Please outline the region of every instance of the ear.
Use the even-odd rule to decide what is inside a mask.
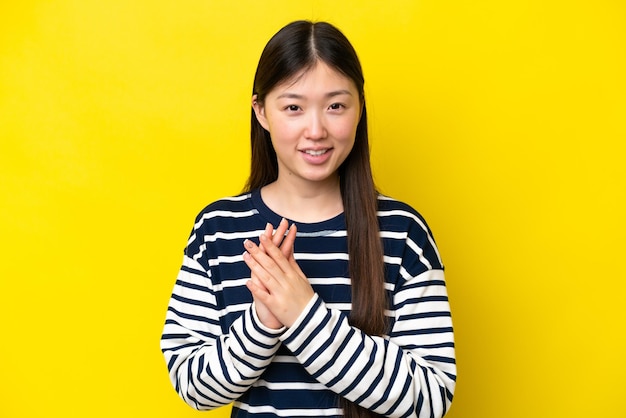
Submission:
[[[255,94],[252,98],[252,106],[255,113],[255,115],[259,123],[265,130],[269,132],[269,124],[265,115],[265,110],[264,106],[257,101],[257,95]]]

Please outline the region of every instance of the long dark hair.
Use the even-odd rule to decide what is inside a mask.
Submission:
[[[385,310],[388,306],[384,284],[383,252],[377,215],[377,194],[371,170],[364,89],[364,79],[360,62],[354,49],[346,37],[334,26],[325,22],[296,21],[285,26],[270,39],[260,57],[254,81],[253,94],[259,104],[263,105],[266,96],[275,86],[313,67],[319,60],[353,81],[359,93],[362,110],[361,118],[357,126],[355,142],[352,150],[339,169],[341,192],[346,222],[352,295],[352,308],[349,318],[350,324],[370,335],[383,335],[388,331]],[[251,191],[274,182],[278,176],[278,166],[276,154],[271,144],[270,134],[259,124],[253,109],[251,115],[251,171],[244,190]],[[342,398],[341,403],[347,418],[378,416]]]

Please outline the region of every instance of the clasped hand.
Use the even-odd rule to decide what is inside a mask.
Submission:
[[[243,255],[244,260],[251,271],[251,278],[246,284],[251,293],[255,302],[257,315],[263,324],[270,328],[277,329],[283,326],[291,327],[314,295],[313,289],[295,260],[293,250],[297,229],[294,223],[287,231],[288,222],[283,219],[274,233],[272,224],[268,224],[264,232],[260,237],[260,246],[248,239],[244,243],[246,250]]]

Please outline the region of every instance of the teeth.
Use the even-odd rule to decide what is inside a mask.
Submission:
[[[319,151],[311,150],[305,150],[305,154],[306,153],[313,156],[318,156],[323,154],[327,152],[327,150],[317,150]]]

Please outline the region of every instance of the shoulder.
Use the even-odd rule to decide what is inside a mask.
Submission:
[[[247,220],[253,219],[258,213],[252,201],[252,193],[242,193],[242,194],[221,198],[205,206],[198,214],[195,219],[193,231],[201,229],[208,229],[214,231],[245,228],[249,227]]]
[[[217,217],[237,217],[244,212],[254,210],[251,197],[251,193],[243,193],[241,194],[232,196],[224,197],[212,202],[203,208],[196,217],[196,223],[205,220]]]
[[[411,272],[416,275],[424,269],[444,268],[432,233],[426,221],[419,212],[407,203],[382,195],[378,196],[378,215],[381,234],[386,249],[391,252],[397,251],[402,252],[403,262]]]
[[[400,228],[404,226],[408,230],[410,226],[417,226],[429,235],[431,232],[424,217],[414,208],[410,205],[404,202],[385,195],[379,194],[378,197],[378,215],[381,226],[381,231],[385,227],[391,227],[395,229]]]
[[[415,215],[418,215],[418,212],[411,206],[407,203],[386,195],[378,194],[378,204],[379,210],[384,210],[389,211],[393,210],[404,211],[409,212]]]
[[[187,244],[187,252],[194,254],[204,254],[207,242],[215,243],[219,239],[226,238],[224,239],[231,240],[251,231],[259,229],[258,211],[254,207],[251,197],[252,193],[242,193],[244,194],[221,198],[209,204],[202,209],[196,217]],[[236,248],[238,252],[241,246],[237,244]]]

